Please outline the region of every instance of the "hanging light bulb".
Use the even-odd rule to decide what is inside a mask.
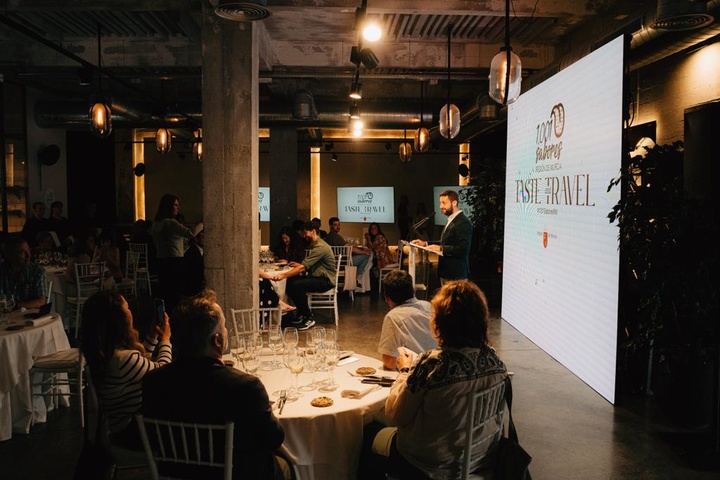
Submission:
[[[163,155],[167,153],[171,150],[172,137],[170,132],[166,127],[162,127],[157,130],[156,135],[156,148],[159,153]]]
[[[400,144],[399,149],[399,155],[401,162],[405,163],[410,161],[412,157],[412,146],[407,140],[407,129],[404,132],[404,141]]]
[[[414,147],[416,151],[420,153],[425,152],[429,148],[430,138],[430,134],[428,129],[424,127],[423,122],[423,112],[424,88],[424,84],[425,83],[421,82],[421,90],[420,113],[420,127],[415,131],[414,136]]]
[[[522,68],[520,58],[511,49],[510,40],[509,0],[506,0],[505,31],[505,45],[501,50],[492,60],[490,68],[489,81],[489,96],[497,102],[503,105],[507,105],[514,102],[519,97],[521,89],[521,80]]]
[[[193,153],[194,157],[198,162],[202,162],[203,149],[201,129],[197,131],[193,144]]]
[[[109,105],[102,101],[102,75],[98,75],[98,85],[100,100],[92,104],[89,111],[90,129],[93,134],[100,138],[105,138],[109,136],[112,131],[112,114]],[[97,64],[99,70],[102,65],[101,57],[102,53],[101,40],[101,27],[99,23],[97,26],[97,45],[98,59]]]
[[[90,124],[90,131],[96,136],[100,138],[105,138],[109,136],[112,131],[112,120],[111,111],[108,105],[99,101],[92,105],[89,112]]]
[[[449,24],[447,30],[447,61],[448,65],[447,72],[448,76],[447,83],[447,101],[440,111],[439,120],[439,131],[442,136],[447,139],[451,139],[456,137],[460,130],[460,112],[457,106],[450,102],[450,85],[451,81],[450,77],[451,69],[451,36],[453,25]]]

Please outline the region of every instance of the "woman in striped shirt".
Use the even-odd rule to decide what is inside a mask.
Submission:
[[[102,291],[89,298],[84,305],[82,317],[81,348],[90,369],[91,378],[97,390],[101,407],[107,417],[112,443],[130,448],[142,449],[133,415],[140,412],[142,402],[141,381],[144,375],[149,371],[171,362],[172,352],[170,341],[171,333],[167,313],[162,322],[155,322],[143,344],[139,340],[139,335],[133,324],[133,316],[124,297],[115,291]]]

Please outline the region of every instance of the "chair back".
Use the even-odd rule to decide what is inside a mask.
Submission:
[[[332,251],[336,259],[340,258],[342,260],[337,260],[338,273],[335,284],[339,290],[349,290],[352,296],[352,290],[354,290],[356,286],[356,279],[349,279],[347,273],[347,266],[353,266],[352,259],[352,248],[351,244],[346,246],[331,246]]]
[[[339,317],[337,299],[338,285],[343,255],[338,255],[336,258],[336,263],[335,286],[329,290],[324,292],[317,292],[307,293],[308,305],[311,310],[318,309],[333,309],[336,328],[338,328],[339,321]]]
[[[45,291],[46,303],[50,303],[51,301],[52,290],[53,284],[53,280],[48,279],[46,280]]]
[[[160,478],[157,463],[182,465],[193,465],[219,468],[223,468],[223,478],[227,480],[232,479],[232,467],[234,422],[228,422],[223,425],[202,424],[154,419],[138,414],[136,418],[142,441],[153,480]],[[216,459],[218,451],[225,452],[221,457]],[[216,446],[217,441],[221,443]]]
[[[466,421],[466,435],[461,480],[467,480],[472,478],[470,472],[476,469],[480,463],[502,435],[503,420],[505,405],[505,381],[503,380],[485,390],[468,393],[468,407]]]
[[[262,332],[267,332],[268,328],[271,323],[281,324],[282,316],[282,311],[280,306],[275,307],[240,309],[231,309],[231,331],[228,335],[234,335],[240,337]]]
[[[128,245],[129,252],[133,252],[139,254],[138,268],[148,268],[148,245],[144,243],[140,243],[130,242]]]
[[[89,263],[76,263],[75,267],[77,294],[77,298],[86,298],[91,296],[103,288],[104,273],[105,267],[105,262],[91,262]]]

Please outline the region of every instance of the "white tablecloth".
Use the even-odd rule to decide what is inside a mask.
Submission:
[[[46,422],[47,407],[42,396],[33,399],[29,372],[33,365],[33,357],[46,355],[71,347],[63,327],[62,319],[56,312],[49,321],[37,320],[38,326],[28,327],[13,331],[7,331],[7,325],[0,326],[0,441],[10,440],[13,432],[28,434],[32,424]],[[15,322],[23,321],[21,311],[11,313],[10,319]]]
[[[287,281],[288,280],[284,279],[280,281],[270,281],[275,291],[278,295],[281,300],[287,302],[286,289],[286,285]],[[283,271],[289,270],[289,268],[283,267],[273,264],[261,264],[259,269],[267,274],[272,275],[276,275]]]
[[[53,281],[51,294],[52,298],[47,300],[53,303],[53,310],[62,316],[65,317],[66,299],[67,294],[66,287],[65,268],[57,267],[45,267],[47,279]],[[68,326],[66,325],[66,330]]]
[[[347,372],[353,372],[360,366],[374,367],[379,375],[394,376],[393,372],[383,372],[380,360],[360,355],[353,355],[360,360],[336,368],[334,374],[338,388],[332,392],[311,391],[301,392],[303,396],[293,402],[287,402],[281,415],[274,411],[285,431],[283,450],[294,466],[299,480],[355,480],[362,446],[364,425],[376,420],[384,422],[384,405],[389,392],[389,387],[383,387],[358,400],[340,397],[343,389],[364,390],[372,385],[361,384],[361,378],[350,376]],[[292,376],[287,368],[269,371],[259,370],[258,375],[266,387],[271,399],[277,402],[277,397],[273,393],[291,386]],[[299,385],[311,384],[314,374],[317,381],[328,377],[329,372],[302,373],[299,377]],[[327,396],[334,400],[333,406],[322,408],[310,406],[311,399],[320,396]],[[267,360],[273,357],[262,357]]]

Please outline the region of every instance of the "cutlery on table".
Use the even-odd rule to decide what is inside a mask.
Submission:
[[[287,398],[287,393],[285,389],[280,392],[280,396],[278,402],[278,415],[281,415]]]
[[[392,377],[373,375],[360,375],[351,371],[348,370],[347,373],[352,376],[355,377],[384,381],[394,382],[396,378]]]

